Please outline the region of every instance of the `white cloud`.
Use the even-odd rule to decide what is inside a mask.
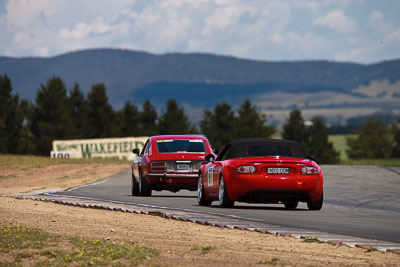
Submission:
[[[347,17],[342,10],[332,10],[331,12],[314,20],[314,24],[317,25],[327,27],[333,30],[344,33],[351,33],[355,31],[356,29],[356,22],[353,20]]]
[[[384,20],[384,16],[381,11],[377,10],[373,10],[370,14],[369,17],[369,25],[372,30],[375,31],[380,34],[390,31],[391,25],[390,25]]]
[[[272,42],[273,43],[278,44],[282,44],[286,41],[285,40],[284,36],[280,33],[279,32],[277,33],[273,33],[270,35],[270,39]]]
[[[32,25],[36,25],[40,24],[45,25],[57,12],[59,7],[60,1],[56,0],[55,1],[49,0],[37,0],[33,1],[27,0],[20,0],[18,1],[8,1],[6,7],[7,12],[6,17],[6,21],[9,26],[16,30],[21,29],[28,27]]]
[[[236,24],[241,13],[237,7],[231,6],[227,6],[225,7],[217,8],[211,15],[206,18],[205,22],[205,26],[202,31],[203,36],[204,35],[209,35],[215,32],[224,31],[226,31],[229,26],[232,26]]]
[[[364,52],[363,49],[357,48],[356,49],[346,50],[336,53],[334,59],[338,61],[346,61],[344,62],[356,61],[355,59],[359,58]]]
[[[309,32],[301,34],[296,32],[288,32],[285,37],[288,49],[291,53],[299,55],[297,59],[321,59],[324,54],[330,53],[334,48],[332,42],[327,38],[313,34],[313,33]]]
[[[241,44],[233,44],[228,47],[227,48],[222,54],[227,55],[244,55],[250,53],[252,49],[253,48],[251,44],[239,43]]]
[[[378,42],[382,45],[387,49],[391,46],[399,45],[400,39],[400,24],[394,25],[388,22],[385,18],[382,12],[378,10],[373,10],[369,16],[369,20],[370,26],[373,31],[371,35],[375,38],[376,42]],[[397,49],[398,52],[400,49]]]
[[[392,32],[388,34],[387,39],[389,42],[400,43],[400,27],[399,27]]]
[[[383,16],[382,12],[381,12],[378,10],[373,10],[370,14],[369,19],[370,17],[370,21],[372,24],[379,23],[383,20]]]
[[[321,1],[301,0],[299,1],[295,1],[294,3],[296,6],[309,9],[313,11],[318,11],[321,7],[322,3]]]
[[[363,3],[365,1],[363,0],[296,0],[291,3],[293,6],[298,7],[304,8],[310,10],[314,12],[320,12],[326,9],[326,8],[330,8],[332,7],[344,9],[353,4],[359,5]]]
[[[5,2],[0,8],[5,7],[5,11],[0,11],[0,55],[20,56],[33,55],[55,55],[73,50],[97,47],[110,47],[136,49],[155,53],[178,52],[207,52],[247,58],[272,60],[352,58],[356,61],[376,61],[371,57],[379,58],[381,51],[375,47],[383,39],[385,46],[385,57],[400,57],[400,50],[393,45],[398,43],[400,32],[399,19],[393,19],[382,4],[378,10],[364,4],[363,0],[302,0],[290,1],[270,0],[266,1],[252,0],[89,0],[81,1],[59,0],[0,0]],[[371,53],[373,47],[376,52]]]
[[[99,17],[93,24],[89,24],[82,22],[76,24],[73,29],[64,28],[60,30],[60,36],[65,39],[69,39],[71,38],[78,39],[82,39],[87,37],[92,34],[97,35],[105,34],[109,32],[110,32],[112,27],[109,25],[105,24],[103,18]]]

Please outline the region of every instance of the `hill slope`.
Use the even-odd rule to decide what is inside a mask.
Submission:
[[[277,89],[284,90],[294,90],[297,86],[301,86],[303,90],[313,90],[319,87],[336,91],[348,91],[362,84],[367,84],[373,80],[380,80],[387,79],[393,82],[400,79],[400,60],[391,61],[370,65],[321,61],[279,62],[256,61],[206,54],[173,54],[157,55],[141,52],[111,49],[94,49],[74,52],[49,58],[20,58],[0,57],[0,73],[9,75],[18,91],[22,97],[32,98],[40,85],[53,75],[60,76],[70,88],[75,81],[81,84],[82,89],[86,91],[95,83],[102,82],[106,84],[110,97],[115,94],[127,96],[140,87],[163,83],[188,84],[212,84],[216,85],[227,84],[245,85],[264,84],[272,85],[277,84]],[[119,98],[111,97],[116,100]]]
[[[164,105],[168,98],[176,98],[181,103],[201,108],[212,107],[223,100],[228,101],[233,105],[241,103],[246,96],[255,102],[262,100],[261,106],[270,107],[264,104],[268,95],[280,93],[296,97],[300,94],[318,94],[330,92],[329,97],[337,95],[363,98],[367,97],[355,89],[363,85],[368,86],[371,82],[385,80],[392,84],[400,80],[400,60],[393,60],[369,65],[321,61],[274,62],[241,59],[232,57],[193,53],[189,54],[181,54],[177,53],[158,55],[142,52],[113,49],[93,49],[69,53],[49,58],[39,58],[35,57],[23,58],[0,57],[0,74],[7,74],[12,80],[14,89],[23,99],[34,100],[38,87],[52,76],[59,76],[65,81],[68,88],[72,88],[74,82],[78,82],[84,92],[88,92],[93,84],[100,82],[105,82],[107,89],[107,93],[112,104],[118,108],[127,100],[139,105],[145,98],[149,98],[158,106]],[[287,108],[279,105],[273,108]]]

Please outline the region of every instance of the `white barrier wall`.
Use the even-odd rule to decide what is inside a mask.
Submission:
[[[135,156],[132,152],[133,149],[138,148],[141,150],[149,137],[126,137],[124,138],[112,138],[96,139],[74,140],[54,140],[52,144],[53,148],[51,155],[52,157],[56,157],[59,155],[66,155],[68,154],[70,158],[84,158],[103,157],[101,158],[110,157],[117,157],[120,159],[134,160]]]

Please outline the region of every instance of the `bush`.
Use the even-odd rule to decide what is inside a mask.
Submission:
[[[391,156],[393,147],[393,139],[389,128],[385,123],[377,122],[372,120],[369,120],[358,130],[357,134],[358,134],[356,138],[347,138],[347,144],[349,148],[346,152],[350,158],[354,159],[365,158],[388,158]]]

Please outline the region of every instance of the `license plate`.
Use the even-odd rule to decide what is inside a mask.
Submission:
[[[177,170],[189,170],[190,165],[188,164],[177,164]]]
[[[267,169],[267,173],[270,174],[288,174],[290,173],[290,169],[287,167],[270,167]]]

